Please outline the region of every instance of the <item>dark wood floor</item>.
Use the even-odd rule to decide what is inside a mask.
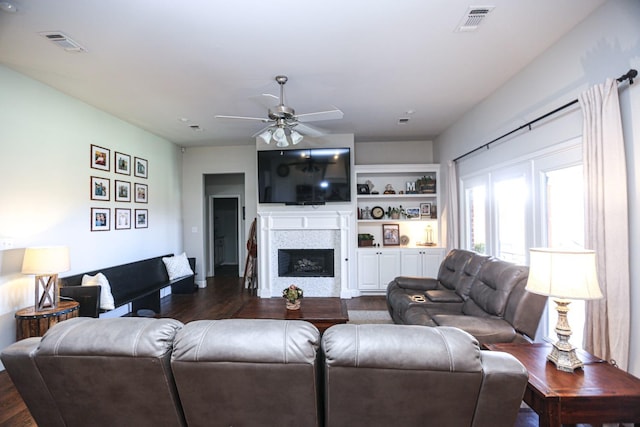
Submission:
[[[186,323],[194,320],[230,318],[249,298],[257,298],[242,287],[242,279],[235,277],[219,277],[207,279],[207,286],[190,295],[170,295],[162,299],[161,312],[158,317],[171,317]],[[5,370],[0,375],[0,427],[32,427],[36,425],[24,403],[12,383]],[[348,310],[381,310],[386,309],[385,297],[379,296],[374,297],[363,297],[345,300]],[[521,410],[515,427],[534,427],[538,425],[538,416],[530,410]]]

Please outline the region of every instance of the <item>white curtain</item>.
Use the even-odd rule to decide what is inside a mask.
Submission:
[[[459,234],[458,189],[457,164],[451,160],[448,165],[448,202],[445,207],[446,211],[446,242],[447,252],[456,248],[460,248]]]
[[[587,302],[584,341],[585,349],[599,357],[609,360],[613,359],[621,369],[627,370],[629,353],[630,323],[629,245],[628,224],[626,164],[619,103],[617,81],[608,78],[605,83],[588,89],[579,98],[583,113],[583,165],[585,177],[585,222],[586,232],[585,247],[596,251],[598,277],[604,299]]]

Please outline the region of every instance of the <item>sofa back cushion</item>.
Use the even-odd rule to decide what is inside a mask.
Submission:
[[[451,290],[455,290],[457,285],[464,273],[464,269],[469,260],[475,256],[474,252],[461,249],[454,249],[449,252],[441,263],[438,274],[438,280],[442,287]]]
[[[98,426],[132,425],[143,426],[166,425],[184,425],[185,423],[170,367],[171,352],[175,335],[182,326],[181,322],[171,319],[129,318],[97,319],[89,318],[75,318],[56,324],[45,334],[36,352],[35,361],[39,371],[67,426],[92,424]]]
[[[507,304],[512,290],[522,281],[526,281],[528,277],[528,267],[518,265],[504,261],[495,258],[491,258],[482,264],[481,268],[471,286],[470,297],[464,304],[462,310],[465,315],[476,316],[496,316],[502,318],[504,317]]]
[[[214,426],[254,426],[263,425],[284,426],[319,426],[320,402],[318,389],[317,354],[319,343],[319,332],[312,324],[302,321],[252,319],[196,320],[187,324],[177,337],[172,358],[172,367],[188,424]]]
[[[426,328],[422,326],[373,324],[367,325],[346,324],[333,326],[326,330],[322,338],[322,349],[324,354],[325,414],[326,427],[339,426],[373,425],[378,426],[405,425],[472,426],[483,378],[483,371],[478,343],[472,336],[456,328]]]
[[[463,300],[467,300],[473,283],[481,268],[490,257],[486,255],[474,254],[465,265],[461,274],[459,275],[455,284],[455,291]]]

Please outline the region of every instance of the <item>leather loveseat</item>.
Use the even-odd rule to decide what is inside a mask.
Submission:
[[[302,321],[241,319],[195,321],[184,325],[173,319],[131,318],[102,319],[77,318],[58,323],[41,338],[30,338],[17,342],[3,350],[0,358],[39,426],[108,426],[125,425],[148,426],[341,426],[436,425],[440,426],[509,427],[514,424],[527,381],[527,371],[515,358],[505,353],[482,351],[473,336],[454,328],[431,328],[395,325],[337,325],[328,329],[321,340],[316,326]]]
[[[518,265],[474,252],[458,249],[449,252],[441,264],[437,278],[406,277],[400,276],[389,283],[387,289],[387,305],[392,318],[396,324],[404,324],[430,326],[453,326],[464,330],[472,335],[483,344],[502,342],[530,342],[535,336],[539,321],[546,303],[546,297],[530,293],[525,290],[529,271],[527,266]]]

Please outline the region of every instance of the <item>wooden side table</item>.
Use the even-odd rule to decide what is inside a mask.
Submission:
[[[578,350],[578,356],[584,363],[584,369],[577,369],[573,374],[557,370],[554,364],[545,360],[551,349],[551,344],[537,344],[488,344],[484,346],[493,351],[500,351],[511,354],[525,366],[529,373],[529,379],[523,400],[539,415],[539,426],[544,427],[559,427],[563,424],[575,424],[580,423],[599,424],[613,422],[632,422],[636,427],[640,426],[640,380],[620,369],[582,350]]]
[[[71,318],[78,317],[79,311],[79,303],[75,301],[60,301],[57,307],[40,311],[36,311],[33,306],[22,309],[15,313],[16,323],[16,335],[18,341],[25,338],[43,336],[48,329],[60,321]]]

